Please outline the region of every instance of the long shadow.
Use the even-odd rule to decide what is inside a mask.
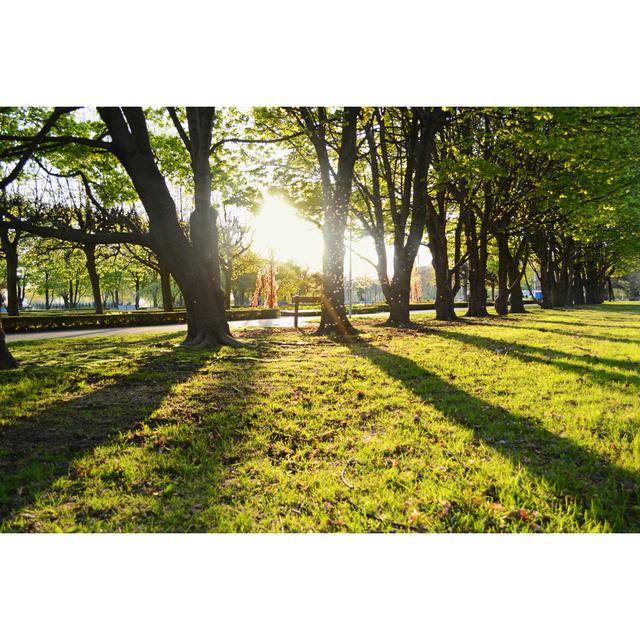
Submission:
[[[544,333],[550,333],[574,338],[594,340],[606,342],[616,342],[636,345],[636,344],[640,345],[640,339],[636,339],[624,337],[607,336],[588,333],[578,333],[561,329],[553,328],[541,328],[528,325],[516,327],[514,328],[525,330],[536,331]]]
[[[382,350],[359,339],[349,346],[358,357],[366,358],[390,376],[398,381],[419,400],[428,402],[447,418],[462,427],[471,430],[476,438],[553,486],[557,497],[568,500],[575,500],[584,511],[589,511],[616,531],[640,531],[640,514],[637,510],[640,499],[640,475],[618,467],[586,449],[543,428],[540,423],[527,416],[513,413],[484,401],[451,384],[407,358]]]
[[[621,360],[596,356],[574,354],[543,347],[539,347],[479,336],[463,334],[438,328],[431,328],[431,332],[440,336],[511,357],[527,363],[549,364],[559,369],[573,373],[588,376],[596,382],[606,384],[613,382],[629,383],[640,387],[640,375],[637,375],[638,369],[638,363]],[[600,370],[596,370],[589,364],[601,364],[609,367],[632,371],[636,375],[631,375]],[[561,360],[570,359],[578,361],[574,363]]]
[[[19,510],[34,502],[37,496],[48,489],[59,478],[68,473],[72,462],[100,445],[108,442],[120,434],[136,429],[140,422],[152,414],[160,405],[172,386],[188,379],[197,372],[211,356],[211,352],[184,348],[160,355],[149,355],[141,360],[135,370],[119,377],[94,391],[67,401],[48,406],[33,414],[0,427],[0,526]],[[148,341],[167,341],[167,336],[155,336]]]
[[[545,324],[555,324],[577,326],[584,326],[600,328],[611,330],[623,329],[640,330],[640,321],[638,325],[619,324],[618,321],[612,320],[612,322],[608,324],[604,323],[598,323],[586,322],[581,319],[562,321],[564,320],[556,320],[548,319],[544,316],[541,318],[537,318],[535,320]]]

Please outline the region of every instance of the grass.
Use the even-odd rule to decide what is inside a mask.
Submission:
[[[257,347],[209,352],[177,346],[183,334],[139,335],[13,343],[12,349],[22,364],[21,370],[0,373],[0,531],[350,531],[517,532],[640,531],[640,304],[628,303],[572,310],[534,311],[523,315],[443,324],[416,314],[417,329],[404,331],[380,327],[380,319],[356,320],[360,335],[353,341],[336,341],[286,329],[237,332]]]

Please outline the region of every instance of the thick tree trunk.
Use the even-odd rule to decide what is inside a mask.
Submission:
[[[522,292],[522,275],[516,260],[512,259],[510,262],[509,272],[510,290],[509,298],[510,306],[510,313],[527,313]]]
[[[520,267],[520,261],[523,261],[523,267],[526,265],[527,257],[523,252],[526,248],[522,243],[519,249],[512,255],[507,245],[509,252],[508,267],[509,285],[509,295],[510,313],[526,313],[522,291],[522,285],[521,283],[524,271]]]
[[[540,287],[542,299],[540,305],[544,309],[549,309],[553,308],[553,289],[554,285],[553,280],[553,273],[549,263],[549,259],[546,255],[546,250],[540,260]]]
[[[389,305],[390,313],[385,325],[397,327],[407,327],[411,326],[410,315],[410,301],[411,275],[412,265],[408,264],[403,252],[400,251],[396,248],[394,255],[394,274],[388,288],[388,297],[387,301]]]
[[[140,279],[136,277],[135,282],[135,307],[137,311],[140,307]]]
[[[452,321],[457,319],[455,311],[453,291],[452,292],[446,247],[446,239],[444,248],[434,250],[433,247],[437,246],[436,241],[432,242],[430,237],[429,247],[432,253],[432,264],[435,273],[436,287],[436,297],[435,301],[436,319],[442,321]]]
[[[20,303],[18,291],[18,279],[17,275],[18,261],[17,246],[13,243],[6,243],[4,246],[6,265],[7,297],[7,311],[9,316],[19,316]]]
[[[18,363],[16,361],[9,351],[5,339],[5,334],[2,325],[1,316],[0,319],[0,370],[16,368]]]
[[[600,304],[604,302],[605,296],[605,278],[594,268],[588,268],[585,275],[586,304]]]
[[[86,267],[89,277],[91,285],[94,304],[96,314],[103,314],[102,295],[100,287],[100,278],[97,271],[95,255],[96,246],[92,244],[87,244],[82,247],[84,253],[86,262]]]
[[[572,289],[573,287],[573,303],[577,305],[585,304],[585,299],[583,282],[582,277],[582,265],[575,265],[573,276]]]
[[[51,308],[51,303],[49,291],[49,274],[47,270],[45,269],[44,273],[45,283],[45,307],[47,310]]]
[[[508,237],[503,233],[496,233],[495,235],[498,246],[498,293],[494,304],[496,312],[500,315],[508,315],[509,284],[508,280],[510,256],[508,244]]]
[[[335,186],[331,188],[331,172],[324,130],[315,134],[312,140],[318,156],[323,186],[323,200],[324,212],[323,235],[324,244],[323,263],[322,294],[323,303],[318,335],[336,333],[340,335],[350,335],[357,333],[347,316],[344,300],[344,236],[348,218],[354,167],[357,152],[356,147],[356,133],[357,119],[361,108],[355,107],[345,107],[338,160],[338,168],[335,178]]]
[[[428,246],[432,256],[432,264],[434,271],[436,283],[436,295],[435,304],[437,320],[446,321],[452,321],[457,319],[454,304],[454,295],[451,284],[448,260],[448,252],[446,232],[446,221],[443,216],[439,214],[433,203],[429,202],[426,224],[428,236]]]
[[[174,310],[173,303],[173,296],[171,288],[171,276],[168,270],[161,263],[160,268],[161,289],[163,305],[163,310],[166,312],[171,312]]]
[[[557,279],[555,279],[554,296],[554,307],[566,307],[569,303],[569,285],[570,283],[568,269],[566,265],[563,265]]]
[[[356,334],[356,331],[348,319],[344,299],[344,236],[347,214],[346,210],[336,211],[333,207],[325,210],[325,219],[323,227],[324,247],[323,261],[322,294],[323,301],[320,324],[317,333],[320,335],[334,333],[342,335]]]

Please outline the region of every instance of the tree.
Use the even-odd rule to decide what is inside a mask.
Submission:
[[[428,214],[428,176],[435,137],[445,121],[441,108],[382,109],[374,108],[364,128],[368,148],[366,170],[356,174],[356,184],[365,207],[354,206],[353,210],[365,230],[374,240],[377,256],[377,273],[391,313],[386,324],[394,326],[410,326],[409,311],[412,270],[423,236]],[[390,227],[393,244],[393,277],[389,279],[387,271],[386,238]]]
[[[61,116],[71,110],[66,108],[55,108],[51,114],[47,114],[44,118],[41,114],[42,122],[38,125],[39,131],[16,152],[15,156],[17,160],[4,176],[0,177],[0,190],[4,191],[6,187],[16,180],[26,163],[29,161],[39,144],[49,132]],[[15,359],[9,351],[6,345],[5,335],[0,315],[0,369],[8,369],[17,367],[17,363]],[[0,225],[6,229],[7,227]]]
[[[18,316],[21,303],[18,288],[18,257],[19,255],[18,248],[22,233],[18,230],[13,232],[6,228],[0,227],[0,252],[4,259],[6,266],[7,296],[7,307],[8,315],[13,316]],[[9,207],[5,202],[0,205],[0,221],[2,217],[3,211],[7,211]]]
[[[251,245],[251,230],[249,226],[241,222],[238,216],[233,214],[227,206],[223,204],[223,215],[219,229],[220,241],[220,255],[222,272],[224,276],[225,290],[225,305],[228,310],[231,305],[232,284],[234,279],[234,266],[240,257],[248,251]]]
[[[308,137],[315,152],[322,194],[322,228],[324,245],[323,262],[322,310],[318,335],[334,333],[343,335],[356,333],[347,316],[344,298],[344,235],[348,219],[356,153],[357,124],[360,107],[345,107],[332,116],[326,107],[301,107],[288,110]],[[338,131],[334,130],[336,121],[341,122]],[[333,141],[334,134],[337,139],[337,148]]]

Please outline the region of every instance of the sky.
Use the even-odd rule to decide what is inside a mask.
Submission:
[[[247,223],[253,228],[253,251],[267,258],[271,249],[278,261],[292,261],[300,265],[307,265],[311,270],[321,272],[323,247],[321,231],[313,224],[303,218],[291,204],[281,197],[265,192],[263,196],[263,203],[255,216],[247,215]],[[360,256],[367,258],[376,263],[376,253],[372,238],[353,239],[352,272],[354,278],[365,276],[377,278],[375,268]],[[421,247],[416,264],[423,266],[430,264],[429,253],[425,247]],[[389,269],[391,273],[393,251],[391,247],[387,247]],[[345,261],[345,271],[348,272],[348,252]],[[348,233],[344,239],[348,244]]]

